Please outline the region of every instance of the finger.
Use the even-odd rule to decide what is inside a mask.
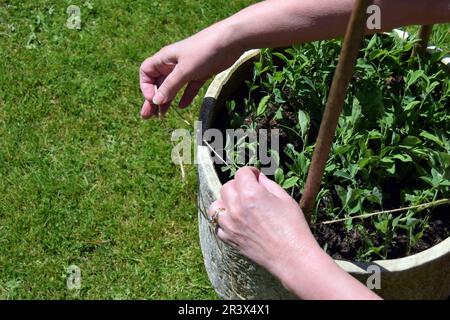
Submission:
[[[157,71],[155,67],[148,62],[148,58],[141,66],[140,71],[140,88],[143,95],[146,100],[152,101],[155,93],[155,86],[156,80],[161,74]]]
[[[208,209],[208,215],[212,217],[215,214],[216,210],[221,209],[225,209],[225,205],[223,201],[220,198],[212,203]]]
[[[282,199],[291,198],[289,194],[279,185],[275,182],[271,180],[265,175],[262,172],[259,176],[259,183],[268,191],[277,197]]]
[[[258,180],[259,174],[260,176],[260,171],[253,167],[248,166],[240,168],[236,173],[235,178],[237,188],[239,192],[251,190],[254,191],[258,191],[262,189],[262,187],[259,183]]]
[[[193,81],[189,82],[187,86],[179,103],[179,108],[184,108],[188,106],[193,100],[205,82],[204,80],[199,80],[197,81]]]
[[[223,229],[219,227],[216,232],[218,238],[222,241],[228,244],[237,249],[238,247],[238,246],[233,240],[232,236]]]
[[[155,79],[151,79],[153,80],[148,80],[145,82],[144,83],[141,79],[140,86],[142,94],[146,100],[151,101],[152,101],[153,98],[155,94],[155,85],[153,81],[155,81]]]
[[[140,67],[140,73],[141,77],[146,77],[152,79],[154,79],[162,75],[162,74],[159,69],[160,69],[163,63],[159,53],[156,54],[144,60]]]
[[[236,206],[239,202],[238,201],[238,193],[236,189],[236,184],[235,180],[230,180],[222,186],[221,191],[221,198],[224,204],[224,207],[228,210],[232,211]]]
[[[153,98],[153,103],[156,104],[161,105],[173,100],[177,93],[185,84],[187,82],[185,73],[184,73],[179,65],[176,65],[172,72],[169,73],[162,83],[157,92]]]
[[[220,198],[212,203],[208,209],[208,214],[210,217],[214,217],[216,215],[217,226],[226,230],[228,230],[229,226],[231,223],[229,215],[225,206],[225,204]]]
[[[162,58],[164,54],[160,52],[149,58],[148,58],[141,64],[140,71],[140,84],[141,90],[144,96],[148,101],[152,101],[156,91],[155,85],[160,85],[165,77],[175,68],[175,64],[169,61],[165,63]]]
[[[145,100],[141,110],[140,114],[143,119],[147,119],[153,116],[157,113],[157,106],[153,104],[147,100]]]

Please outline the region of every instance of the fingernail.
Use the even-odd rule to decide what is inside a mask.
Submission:
[[[153,104],[158,105],[162,104],[164,101],[164,97],[161,93],[157,92],[153,98],[152,100]]]

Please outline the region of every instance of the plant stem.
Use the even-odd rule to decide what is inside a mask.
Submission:
[[[354,8],[346,32],[338,64],[336,69],[323,116],[310,168],[308,174],[303,195],[300,202],[302,208],[308,222],[311,222],[311,216],[314,206],[316,197],[319,191],[324,170],[329,154],[337,125],[339,117],[342,111],[348,86],[354,72],[355,65],[361,44],[365,29],[366,15],[368,0],[356,0]]]
[[[384,259],[387,259],[392,242],[393,237],[393,233],[392,226],[393,220],[392,216],[389,216],[388,218],[388,222],[385,239],[384,251],[385,255],[384,254]]]
[[[232,169],[228,163],[218,154],[215,150],[207,141],[203,139],[203,141],[207,146],[218,158],[221,161],[227,166],[229,170],[233,170]],[[233,166],[237,169],[239,169],[239,167],[232,161],[231,161]]]
[[[303,140],[303,138],[298,132],[291,128],[290,127],[279,124],[276,124],[276,126],[283,128],[287,130],[288,130],[293,133],[299,137]]]
[[[173,108],[173,109],[176,113],[181,119],[184,123],[191,127],[192,127],[192,124],[187,120],[183,116],[177,109],[177,107]]]

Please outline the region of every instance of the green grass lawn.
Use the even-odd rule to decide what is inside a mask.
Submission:
[[[198,240],[196,199],[197,187],[195,166],[186,166],[186,182],[181,181],[180,169],[170,161],[172,144],[170,138],[173,129],[187,127],[173,111],[162,123],[154,119],[144,123],[138,116],[143,100],[138,86],[138,68],[143,60],[164,45],[179,40],[247,6],[252,1],[206,0],[125,1],[120,0],[86,1],[7,1],[0,1],[0,298],[83,298],[92,299],[143,298],[214,298],[215,294],[208,281],[204,268]],[[82,274],[82,288],[78,293],[66,289],[66,268],[72,264],[80,266]],[[82,30],[66,29],[66,8],[70,3],[81,6]],[[196,119],[201,98],[197,98],[194,105],[183,115],[192,121]]]
[[[186,166],[186,180],[182,181],[179,168],[170,161],[171,147],[170,135],[173,129],[187,127],[175,113],[170,113],[164,121],[151,120],[145,123],[138,116],[142,102],[138,81],[138,68],[143,60],[164,45],[183,38],[253,2],[249,0],[168,0],[162,1],[126,0],[70,1],[2,0],[0,7],[0,299],[60,299],[71,298],[94,299],[139,299],[216,298],[204,270],[198,239],[196,199],[197,187],[195,166]],[[82,288],[71,292],[66,286],[66,268],[72,264],[80,266],[82,274]],[[66,26],[68,4],[81,6],[82,30],[70,30]],[[191,122],[196,119],[201,98],[197,98],[193,106],[182,113]],[[447,33],[444,43],[450,43]]]

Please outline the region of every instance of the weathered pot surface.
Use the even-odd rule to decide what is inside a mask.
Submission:
[[[206,146],[198,145],[197,150],[199,185],[198,205],[199,209],[199,227],[201,247],[207,272],[212,285],[221,299],[296,299],[293,295],[283,287],[281,283],[263,268],[255,264],[239,254],[236,250],[217,239],[214,229],[207,220],[207,211],[211,203],[220,197],[221,184],[214,165],[210,150]],[[376,293],[386,299],[446,299],[450,293],[450,238],[447,239],[429,249],[407,257],[388,260],[380,260],[367,263],[340,261],[335,261],[339,266],[364,283],[373,275],[374,269],[381,270],[380,289],[375,289]],[[225,121],[220,121],[225,115],[225,101],[241,86],[251,73],[254,58],[258,56],[260,50],[252,50],[247,52],[229,69],[216,76],[207,91],[201,112],[202,128],[197,128],[197,134],[201,134],[206,129],[217,126],[221,130],[225,129],[220,127]],[[446,58],[442,61],[450,67],[450,59]],[[402,36],[408,36],[403,32],[396,30]]]

